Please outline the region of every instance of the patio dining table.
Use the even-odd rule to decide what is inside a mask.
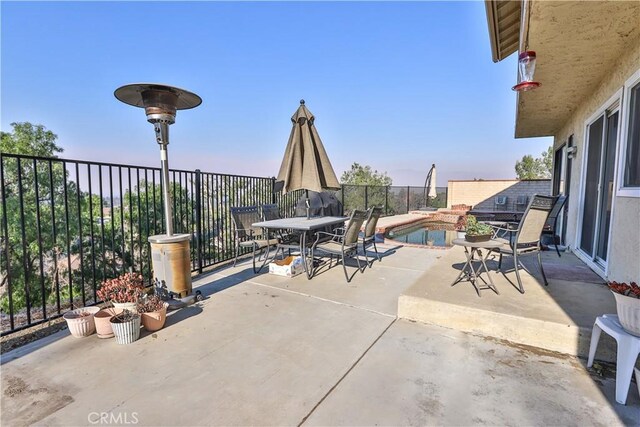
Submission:
[[[303,262],[304,269],[308,279],[311,279],[312,268],[309,268],[306,254],[307,244],[307,235],[323,229],[328,226],[344,223],[349,217],[326,216],[321,217],[312,217],[308,219],[305,217],[300,217],[284,218],[253,223],[252,226],[273,230],[293,230],[302,232],[300,237],[299,246]]]

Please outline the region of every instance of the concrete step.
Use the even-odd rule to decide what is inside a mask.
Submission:
[[[549,286],[544,286],[538,270],[535,255],[524,260],[527,270],[534,274],[523,271],[522,276],[525,294],[520,294],[515,286],[516,281],[511,261],[505,261],[503,267],[512,270],[505,275],[498,272],[496,259],[488,262],[491,276],[500,294],[496,294],[491,290],[481,290],[481,298],[470,283],[461,282],[452,287],[450,286],[462,267],[465,254],[457,247],[449,251],[417,280],[415,284],[401,295],[398,302],[398,317],[403,318],[512,342],[580,357],[587,358],[593,324],[597,316],[607,313],[616,313],[615,301],[608,288],[601,283],[595,283],[601,279],[583,274],[583,265],[573,254],[565,254],[559,259],[555,253],[547,252],[543,254],[543,264],[546,268]],[[603,334],[595,358],[606,361],[615,361],[616,351],[616,341]],[[580,277],[583,281],[563,280],[568,277]]]

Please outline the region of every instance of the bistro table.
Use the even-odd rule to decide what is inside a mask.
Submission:
[[[273,230],[290,230],[301,231],[299,246],[301,255],[303,260],[303,265],[308,279],[311,279],[311,274],[313,269],[308,267],[306,254],[307,238],[307,234],[329,226],[343,223],[349,218],[347,217],[323,216],[325,217],[312,217],[308,219],[305,217],[295,217],[278,219],[253,223],[251,226]]]
[[[451,287],[464,280],[472,283],[479,297],[480,297],[480,290],[489,289],[493,290],[496,294],[500,294],[495,286],[486,265],[486,261],[492,249],[497,249],[504,244],[495,240],[491,240],[480,242],[470,242],[464,239],[455,239],[452,241],[453,245],[463,246],[467,260],[458,276],[451,285]],[[479,287],[478,278],[487,286],[481,288]],[[481,275],[485,273],[489,281],[488,283]],[[473,262],[481,264],[474,268]],[[486,254],[482,254],[482,249],[486,250]],[[477,253],[478,259],[474,258]]]

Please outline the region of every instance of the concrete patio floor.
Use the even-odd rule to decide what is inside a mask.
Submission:
[[[387,256],[347,285],[340,267],[323,272],[309,282],[303,275],[289,279],[266,274],[254,275],[247,263],[199,277],[194,283],[208,298],[200,304],[171,313],[164,329],[154,334],[142,333],[140,340],[128,346],[117,345],[114,340],[100,340],[95,336],[75,340],[65,331],[2,355],[2,425],[92,425],[104,412],[121,424],[156,425],[506,425],[637,425],[640,421],[640,397],[631,389],[626,407],[615,403],[613,379],[591,376],[582,359],[442,327],[397,318],[398,298],[455,255],[449,251],[387,247]],[[471,288],[453,287],[475,295]],[[442,289],[449,284],[431,284]]]

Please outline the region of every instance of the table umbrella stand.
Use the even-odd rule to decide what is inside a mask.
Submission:
[[[154,125],[156,140],[160,147],[161,167],[161,179],[166,233],[147,237],[151,247],[153,278],[156,293],[168,300],[171,309],[180,308],[202,299],[201,291],[192,292],[190,252],[190,244],[191,234],[174,234],[174,230],[168,159],[169,125],[175,123],[176,110],[195,108],[203,102],[198,95],[172,86],[142,83],[126,85],[117,89],[114,94],[117,99],[124,103],[145,109],[147,120]]]

